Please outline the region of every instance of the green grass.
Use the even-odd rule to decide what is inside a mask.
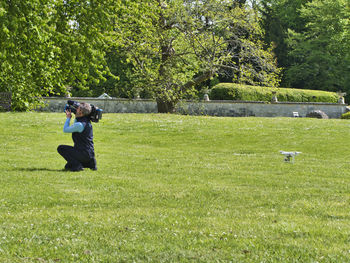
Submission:
[[[62,133],[64,114],[25,113],[0,113],[0,262],[247,262],[350,262],[350,168],[348,151],[350,144],[350,123],[346,120],[327,120],[296,118],[223,118],[170,115],[106,114],[101,122],[94,125],[95,146],[99,171],[87,170],[75,173],[61,171],[65,163],[56,151],[58,144],[72,144],[70,135]],[[279,150],[302,152],[293,164],[284,162]]]

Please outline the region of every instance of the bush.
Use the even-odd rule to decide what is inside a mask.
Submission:
[[[250,101],[271,101],[273,94],[272,92],[276,92],[276,95],[279,102],[315,102],[338,103],[338,96],[336,93],[332,92],[313,90],[292,89],[284,88],[275,88],[255,86],[244,85],[231,83],[220,83],[212,88],[210,94],[210,99],[215,100],[227,100]]]
[[[350,111],[348,112],[347,112],[341,115],[341,119],[350,119]]]

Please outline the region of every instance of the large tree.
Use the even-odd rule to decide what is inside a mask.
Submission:
[[[242,8],[242,1],[230,1],[208,0],[203,1],[181,0],[149,0],[147,1],[123,1],[124,5],[118,17],[117,31],[122,37],[122,50],[128,55],[127,62],[132,62],[135,70],[135,78],[141,79],[137,88],[142,89],[148,88],[157,100],[159,112],[172,112],[177,102],[182,98],[192,92],[194,86],[212,77],[219,72],[225,72],[238,82],[247,83],[255,83],[272,86],[276,84],[277,75],[278,71],[275,66],[273,57],[270,52],[264,51],[260,40],[261,32],[255,16],[246,7]],[[130,8],[139,12],[129,13]]]
[[[53,74],[58,67],[55,56],[58,51],[51,41],[51,32],[55,30],[49,23],[52,8],[48,5],[48,1],[0,1],[0,23],[2,27],[0,31],[0,87],[1,91],[9,91],[13,93],[13,109],[21,109],[35,102],[35,97],[51,91],[53,87],[46,84],[54,81],[53,78],[57,78]]]
[[[293,59],[289,54],[291,48],[288,43],[290,29],[294,32],[301,33],[305,32],[306,21],[304,17],[301,16],[300,11],[302,6],[312,0],[259,0],[259,10],[262,18],[261,21],[262,26],[265,32],[264,36],[264,40],[267,45],[272,44],[274,53],[276,54],[278,65],[279,67],[283,68],[283,72],[290,67]],[[283,86],[289,85],[286,82],[283,73],[281,84]]]
[[[344,0],[260,0],[260,9],[262,16],[262,25],[266,32],[264,40],[268,43],[272,42],[278,61],[278,65],[283,67],[283,75],[281,85],[288,87],[307,89],[318,89],[336,91],[341,90],[349,92],[349,38],[349,0]]]
[[[350,94],[350,44],[349,46],[350,17],[349,0],[314,0],[303,7],[300,11],[302,16],[307,22],[305,32],[301,34],[294,31],[290,31],[290,45],[293,50],[289,53],[293,59],[292,64],[286,71],[286,78],[290,86],[301,88],[316,89],[335,91],[345,91]]]
[[[39,101],[40,97],[55,93],[66,93],[69,86],[86,87],[89,81],[96,81],[101,78],[105,70],[104,63],[104,45],[105,37],[104,33],[110,25],[111,14],[119,1],[103,1],[103,5],[100,1],[88,1],[68,0],[64,1],[46,0],[9,0],[0,2],[0,22],[1,26],[0,33],[0,91],[10,91],[13,95],[13,110],[32,108]]]

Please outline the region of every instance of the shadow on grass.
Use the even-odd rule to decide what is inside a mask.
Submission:
[[[33,167],[29,167],[27,168],[16,168],[12,170],[23,171],[31,172],[44,171],[60,172],[64,172],[69,170],[61,169],[55,169],[47,168]]]

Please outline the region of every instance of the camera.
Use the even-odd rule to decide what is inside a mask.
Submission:
[[[101,118],[102,120],[102,114],[103,110],[91,104],[90,103],[91,108],[91,112],[88,116],[91,121],[94,122],[98,122]],[[66,105],[64,109],[64,111],[69,110],[73,113],[76,114],[76,112],[80,104],[80,103],[76,101],[68,100]]]

